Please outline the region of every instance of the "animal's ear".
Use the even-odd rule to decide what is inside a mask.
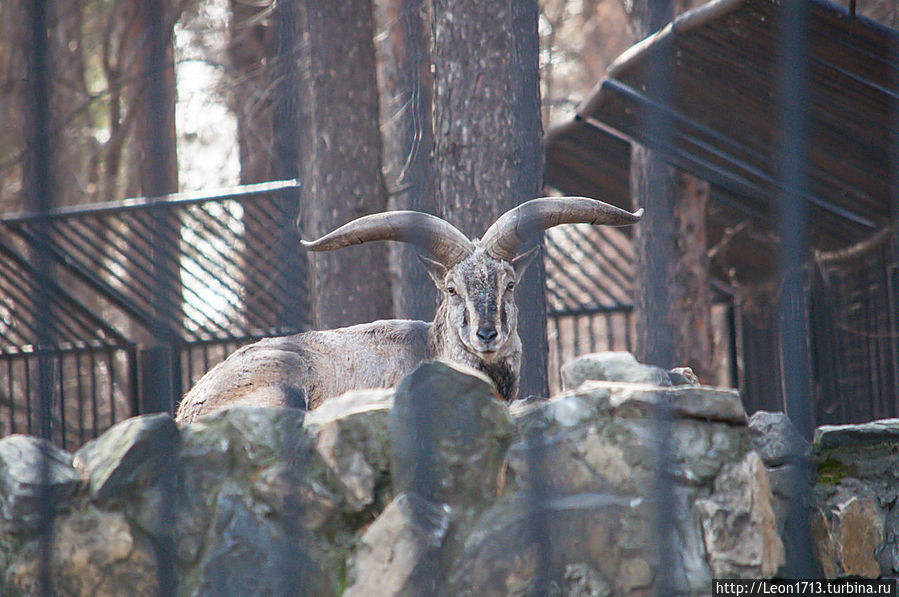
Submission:
[[[511,262],[516,276],[516,280],[520,279],[527,268],[537,255],[541,246],[538,243],[535,247],[516,257]]]
[[[444,285],[447,269],[444,265],[436,261],[427,258],[419,254],[417,256],[421,263],[424,265],[427,272],[438,289],[442,290]]]

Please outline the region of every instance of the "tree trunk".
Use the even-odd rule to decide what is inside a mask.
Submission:
[[[138,124],[139,146],[142,152],[140,167],[141,192],[144,196],[154,198],[178,191],[178,169],[176,151],[175,108],[176,91],[175,82],[173,36],[174,21],[168,0],[148,0],[141,8],[145,43],[142,49],[142,93],[138,101]],[[168,370],[145,370],[142,412],[173,411],[174,401],[181,393],[181,384],[179,347],[182,305],[179,256],[180,225],[177,215],[168,210],[151,213],[149,248],[151,252],[153,287],[149,289],[154,321],[150,325],[154,348],[168,350]],[[161,387],[164,379],[170,379],[169,387]],[[146,384],[152,384],[152,391]]]
[[[378,123],[379,109],[373,43],[373,22],[370,2],[336,0],[324,3],[307,0],[298,9],[306,44],[303,58],[308,66],[304,97],[300,171],[303,185],[301,223],[306,238],[317,237],[355,218],[387,209],[387,199],[380,172],[381,141]],[[327,328],[358,323],[391,316],[392,304],[388,270],[388,250],[385,243],[373,243],[332,252],[311,253],[312,311],[316,327]]]
[[[634,145],[631,157],[631,190],[635,207],[643,207],[647,210],[640,224],[635,227],[635,311],[637,356],[641,361],[663,367],[690,366],[702,381],[713,380],[713,337],[711,325],[711,295],[709,283],[706,230],[707,184],[669,165],[660,154],[648,148]],[[631,18],[638,37],[643,38],[662,27],[675,16],[675,3],[642,0],[634,3]],[[673,91],[664,65],[665,60],[659,60],[650,85],[655,86],[654,95],[664,97]],[[663,115],[649,113],[644,126],[656,128],[661,137],[670,134],[670,124]]]
[[[228,54],[233,86],[229,95],[229,104],[236,117],[240,164],[240,183],[244,184],[298,178],[299,133],[297,97],[301,92],[299,82],[302,65],[297,63],[300,33],[297,29],[294,2],[281,3],[272,11],[273,1],[230,0],[232,18],[229,33]],[[244,316],[249,328],[267,329],[273,326],[299,330],[308,323],[305,286],[306,256],[299,249],[299,235],[295,224],[299,210],[298,192],[285,189],[278,196],[279,229],[275,231],[267,223],[270,216],[264,206],[250,200],[244,207]],[[285,281],[284,285],[269,283],[273,276]]]
[[[381,86],[381,118],[384,139],[383,168],[390,197],[388,204],[391,210],[409,209],[434,214],[438,213],[433,155],[434,140],[432,114],[433,82],[431,67],[426,5],[422,0],[386,0],[378,5],[380,12],[378,20],[387,31],[377,46],[380,55],[379,82]],[[408,244],[391,243],[390,263],[395,317],[426,320],[433,319],[436,302],[436,291],[425,270],[418,261],[416,250]]]
[[[141,162],[141,189],[144,196],[157,197],[178,191],[178,168],[176,152],[175,109],[176,94],[173,40],[173,22],[168,0],[148,0],[144,9],[144,30],[146,42],[144,49],[142,97],[140,101],[142,113],[139,130],[143,155]]]
[[[711,323],[711,295],[705,221],[709,189],[708,184],[665,163],[657,153],[637,145],[632,152],[631,181],[635,204],[646,208],[646,214],[635,230],[636,277],[635,282],[635,308],[637,352],[641,361],[664,367],[690,366],[701,380],[708,382],[715,378],[713,352],[714,347]]]
[[[543,174],[542,131],[539,107],[537,4],[534,0],[434,0],[435,110],[436,160],[442,216],[470,236],[478,238],[496,218],[509,209],[540,194]],[[517,293],[520,314],[519,332],[524,343],[520,396],[548,394],[546,368],[547,361],[546,318],[542,257],[531,265]]]
[[[270,9],[270,5],[248,0],[230,0],[231,17],[227,52],[231,76],[235,86],[229,95],[229,104],[236,117],[240,165],[240,184],[258,183],[269,180],[271,157],[272,118],[270,94],[272,71],[266,66],[273,57],[271,28],[263,17]]]
[[[297,6],[295,2],[279,3],[276,10],[277,28],[277,41],[274,71],[275,83],[272,103],[271,178],[284,180],[299,178],[299,167],[301,160],[301,131],[299,102],[303,91],[300,72],[302,67],[295,62],[301,54],[302,33],[299,27]],[[270,302],[274,299],[279,311],[278,318],[282,324],[294,329],[307,328],[310,322],[309,314],[308,279],[309,264],[307,253],[296,250],[300,245],[300,236],[297,224],[300,212],[300,193],[295,189],[286,189],[280,193],[278,200],[279,213],[285,218],[279,230],[278,252],[276,259],[279,277],[285,281],[286,294],[267,298]],[[263,230],[260,238],[266,238]]]

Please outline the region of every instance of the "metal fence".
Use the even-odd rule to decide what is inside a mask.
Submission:
[[[308,327],[304,267],[293,222],[296,182],[287,181],[239,188],[225,194],[176,196],[54,211],[49,187],[36,189],[35,212],[5,219],[0,240],[0,380],[0,423],[4,433],[21,432],[40,434],[70,448],[101,432],[114,421],[139,412],[171,410],[179,393],[239,344],[253,339],[295,332]],[[745,342],[757,332],[743,323],[743,347],[775,346],[782,367],[765,375],[782,390],[780,403],[806,437],[815,422],[812,381],[820,381],[827,395],[846,401],[848,388],[877,388],[872,417],[895,407],[897,379],[896,244],[894,236],[859,253],[822,255],[811,287],[804,257],[808,252],[805,164],[809,153],[804,107],[808,101],[808,16],[803,2],[784,2],[774,34],[780,51],[774,110],[780,123],[776,180],[766,180],[777,192],[775,215],[785,242],[777,261],[780,272],[788,272],[778,298],[778,312],[757,329],[758,342]],[[547,254],[552,370],[571,355],[600,348],[632,349],[632,320],[628,285],[634,260],[625,238],[581,227],[559,229],[549,239]],[[652,534],[658,547],[658,594],[675,594],[676,542],[671,410],[662,403],[648,427],[655,479],[652,495],[640,497],[655,506]],[[784,574],[798,578],[815,575],[805,498],[813,464],[798,450],[790,456],[793,491],[786,523],[793,537]],[[557,547],[551,544],[553,486],[541,477],[524,488],[529,539],[536,544],[534,567],[539,584]],[[642,113],[623,110],[646,130],[645,141],[673,146],[673,118],[657,104],[648,101]],[[43,594],[50,594],[49,571],[54,513],[50,495],[38,495],[42,534]],[[536,425],[526,439],[528,468],[538,477],[550,470],[549,448]],[[175,587],[172,545],[156,545],[161,595]],[[662,53],[648,73],[651,90],[671,93],[664,63],[676,57]],[[849,352],[875,366],[861,372],[831,366],[828,360]],[[167,477],[159,494],[160,512],[171,514],[174,481]],[[288,557],[268,568],[292,580],[298,573]],[[823,403],[827,415],[844,416],[841,404]],[[899,133],[893,132],[893,164],[899,155]],[[429,487],[412,487],[421,495],[429,496]],[[898,105],[895,84],[887,95]],[[46,33],[36,24],[37,40]],[[866,385],[852,381],[867,376]],[[46,59],[37,48],[37,62]]]
[[[6,240],[0,239],[0,248],[7,258],[1,268],[0,287],[6,325],[0,332],[5,345],[0,356],[5,368],[9,428],[5,432],[35,431],[37,385],[32,382],[32,365],[44,352],[58,363],[54,369],[54,438],[69,448],[97,435],[118,420],[143,412],[174,409],[176,399],[208,369],[242,344],[259,338],[293,333],[308,328],[305,284],[297,231],[282,224],[292,220],[288,195],[297,191],[296,183],[289,181],[246,186],[213,195],[184,195],[58,210],[41,215],[27,214],[4,218]],[[37,347],[34,268],[13,244],[33,253],[44,249],[56,280],[51,288],[52,345]],[[163,278],[167,292],[161,297],[154,296],[158,276]],[[170,379],[169,388],[149,379]],[[158,244],[160,222],[166,244]]]
[[[36,326],[38,319],[46,316],[36,311],[34,298],[38,292],[38,277],[32,265],[4,240],[0,239],[0,373],[1,380],[0,427],[5,435],[13,433],[39,434],[41,427],[40,417],[43,407],[51,415],[50,438],[62,447],[70,449],[97,435],[114,423],[137,412],[133,398],[137,389],[136,366],[136,346],[58,284],[44,281],[47,286],[42,291],[48,296],[54,342],[50,344],[39,344]],[[40,367],[50,370],[52,394],[42,395],[38,378]]]
[[[546,285],[548,316],[549,363],[548,369],[551,394],[561,389],[560,371],[561,365],[578,355],[601,350],[634,350],[632,305],[633,249],[631,239],[620,230],[595,228],[588,225],[571,225],[551,229],[546,236]]]

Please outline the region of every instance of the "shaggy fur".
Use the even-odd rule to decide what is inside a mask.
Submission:
[[[207,373],[182,399],[175,419],[188,423],[202,415],[233,404],[316,408],[329,398],[353,389],[394,386],[424,360],[441,359],[463,363],[489,375],[503,400],[510,401],[517,397],[522,345],[517,331],[518,317],[513,290],[537,249],[523,250],[538,243],[543,230],[562,224],[582,222],[597,225],[629,225],[639,221],[643,210],[633,213],[584,197],[545,197],[532,199],[504,213],[487,230],[480,241],[472,241],[443,219],[423,213],[403,210],[363,216],[303,246],[313,251],[332,250],[369,241],[388,240],[412,243],[437,260],[421,258],[442,296],[434,322],[387,320],[333,330],[309,332],[287,337],[263,340],[242,348]]]
[[[493,380],[501,397],[509,402],[517,396],[521,350],[513,288],[527,264],[527,259],[512,263],[492,258],[479,248],[452,269],[426,261],[430,273],[443,297],[432,323],[404,320],[385,320],[332,330],[307,332],[291,336],[265,339],[241,348],[208,372],[182,399],[175,419],[181,423],[188,423],[207,413],[235,404],[315,408],[328,399],[352,389],[394,386],[423,361],[438,359],[460,362],[482,371]],[[486,338],[491,330],[497,334],[488,342],[478,336],[479,329]]]

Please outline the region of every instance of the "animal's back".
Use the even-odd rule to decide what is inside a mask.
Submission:
[[[327,399],[353,389],[394,386],[422,361],[433,358],[428,340],[429,323],[409,320],[386,320],[332,330],[307,332],[295,335],[261,340],[240,349],[206,373],[182,399],[176,418],[178,422],[188,423],[205,414],[235,404],[306,408],[314,408]]]

